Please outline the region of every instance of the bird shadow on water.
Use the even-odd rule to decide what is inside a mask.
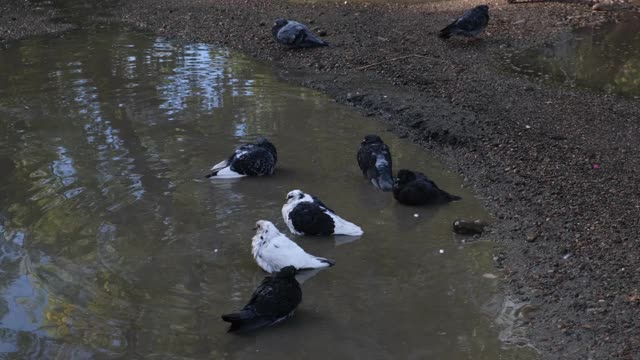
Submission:
[[[340,246],[354,242],[361,239],[362,236],[357,236],[337,235],[339,236],[334,236],[335,247]]]

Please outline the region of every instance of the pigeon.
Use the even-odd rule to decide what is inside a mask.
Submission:
[[[475,37],[485,30],[489,21],[489,12],[488,14],[489,7],[486,5],[481,5],[466,11],[462,16],[440,31],[439,36],[440,38],[447,39],[453,35],[460,35],[466,37]]]
[[[367,135],[361,143],[357,156],[358,164],[364,175],[371,183],[379,189],[386,192],[391,192],[393,187],[392,162],[390,151],[388,147],[378,135]]]
[[[256,223],[256,234],[252,239],[252,253],[258,265],[264,270],[269,273],[276,272],[287,266],[291,265],[295,267],[299,270],[306,270],[330,267],[334,265],[335,261],[320,257],[317,257],[307,253],[299,246],[276,228],[273,223],[265,220],[261,220]]]
[[[272,33],[275,40],[281,44],[291,48],[309,48],[316,47],[327,46],[329,44],[320,39],[314,34],[304,25],[298,22],[286,20],[281,18],[276,20],[272,28]]]
[[[319,199],[303,192],[300,190],[293,190],[288,193],[286,202],[282,208],[282,214],[285,222],[292,233],[298,235],[341,235],[358,236],[363,234],[362,229],[356,225],[345,220],[335,214],[335,212],[322,203]]]
[[[260,137],[256,143],[243,145],[238,148],[229,158],[213,166],[210,173],[205,176],[207,178],[215,177],[222,178],[234,178],[246,176],[258,176],[273,175],[277,160],[277,152],[275,146],[265,138]]]
[[[222,319],[226,322],[232,323],[227,332],[237,332],[249,331],[276,324],[292,316],[295,310],[302,300],[302,292],[299,284],[295,277],[297,271],[295,267],[291,266],[287,266],[277,273],[264,279],[258,287],[253,293],[251,298],[247,304],[239,312],[222,315]]]
[[[423,173],[403,169],[398,172],[396,181],[394,182],[393,193],[395,199],[399,202],[406,205],[418,205],[439,204],[462,199],[461,197],[449,194],[441,189],[432,181],[427,178]]]

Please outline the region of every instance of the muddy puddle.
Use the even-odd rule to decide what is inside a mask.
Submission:
[[[202,359],[305,358],[368,359],[531,359],[532,351],[506,345],[498,339],[505,326],[493,320],[500,315],[485,309],[499,297],[497,273],[492,264],[493,244],[480,242],[463,244],[451,232],[451,222],[458,217],[488,218],[458,177],[445,171],[421,149],[384,131],[380,124],[333,102],[314,91],[282,83],[274,77],[272,69],[216,47],[200,44],[182,45],[123,27],[113,26],[71,32],[60,38],[34,38],[10,44],[0,52],[0,351],[11,358],[30,359]],[[358,239],[293,237],[309,252],[337,260],[337,265],[303,283],[304,300],[295,317],[273,328],[243,336],[228,335],[219,315],[241,307],[264,275],[249,254],[255,220],[268,218],[284,231],[280,210],[287,192],[296,187],[316,195],[342,215],[363,227],[365,234]],[[464,197],[463,201],[432,209],[400,207],[389,194],[377,192],[361,176],[354,157],[360,140],[367,133],[380,133],[391,147],[396,168],[406,167],[424,170],[445,189]],[[234,181],[211,181],[202,179],[208,168],[238,146],[260,135],[268,136],[278,147],[279,163],[275,177]]]
[[[581,29],[567,35],[559,41],[545,46],[509,56],[508,61],[511,70],[528,76],[539,81],[551,81],[574,87],[586,88],[598,92],[640,98],[640,19],[637,14],[629,14],[623,22],[608,24],[598,28]]]

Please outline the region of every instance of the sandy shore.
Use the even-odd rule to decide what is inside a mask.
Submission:
[[[220,44],[274,64],[282,78],[320,90],[376,119],[386,122],[395,135],[407,137],[431,150],[452,170],[462,174],[497,220],[486,237],[504,245],[504,253],[496,254],[497,265],[504,270],[506,290],[515,300],[535,305],[521,321],[529,339],[545,359],[640,359],[640,184],[637,180],[640,160],[640,107],[636,101],[560,87],[543,86],[501,70],[505,54],[549,41],[579,25],[596,24],[612,19],[616,14],[592,11],[587,4],[545,3],[510,4],[505,1],[489,1],[492,22],[482,42],[440,41],[436,32],[464,10],[479,2],[459,0],[416,5],[378,5],[347,2],[311,4],[278,0],[130,0],[122,3],[115,18],[169,37]],[[286,51],[274,45],[270,33],[271,22],[278,17],[293,18],[325,32],[332,47],[306,51]],[[12,29],[23,36],[41,31],[0,22],[0,36],[7,40],[6,29]],[[46,16],[34,23],[47,23]]]

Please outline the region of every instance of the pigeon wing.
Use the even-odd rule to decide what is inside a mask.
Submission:
[[[485,28],[487,26],[489,19],[488,15],[476,8],[466,11],[461,18],[457,20],[456,25],[457,28],[463,31],[471,33]]]
[[[274,277],[266,277],[254,292],[251,299],[245,308],[250,307],[254,310],[257,315],[261,317],[276,320],[288,315],[298,306],[301,301],[302,295],[300,287],[295,279],[281,279]]]
[[[241,174],[252,176],[258,176],[269,175],[273,173],[273,169],[275,162],[272,153],[262,148],[254,148],[250,151],[244,152],[236,156],[232,163],[231,168],[234,171]]]
[[[368,145],[362,145],[359,149],[357,154],[357,158],[358,164],[360,168],[363,173],[363,175],[367,175],[367,172],[371,167],[375,165],[375,156],[372,148]]]
[[[278,32],[277,37],[278,41],[286,45],[294,46],[303,39],[304,35],[305,26],[301,24],[296,22],[291,21],[286,25]]]
[[[330,215],[326,213],[322,207],[316,203],[305,202],[299,204],[290,212],[289,216],[295,229],[307,235],[329,235],[333,234],[334,226],[334,221]]]

